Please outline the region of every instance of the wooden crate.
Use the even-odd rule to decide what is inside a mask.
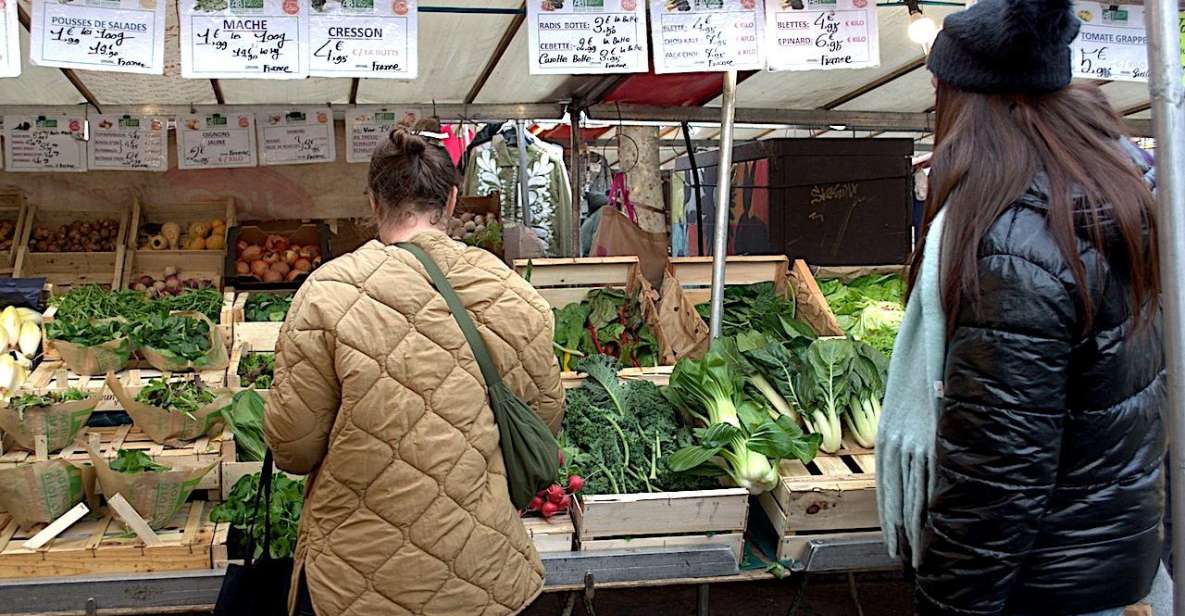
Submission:
[[[744,488],[662,493],[582,496],[579,500],[580,506],[573,508],[573,518],[576,526],[579,549],[585,551],[611,550],[668,546],[711,545],[729,545],[734,547],[738,562],[743,555],[741,548],[748,518],[749,494]]]
[[[573,550],[575,534],[575,529],[571,515],[559,515],[546,520],[541,517],[523,517],[522,522],[537,551],[541,553],[556,552],[567,552]]]
[[[14,267],[28,212],[23,192],[15,189],[0,189],[0,220],[12,222],[13,226],[10,246],[5,250],[0,250],[0,272],[11,273]]]
[[[236,293],[229,319],[233,322],[233,333],[236,344],[244,344],[249,345],[250,349],[257,352],[274,352],[279,335],[282,322],[252,322],[246,321],[245,310],[247,302],[252,295],[268,294],[291,295],[295,292],[291,290],[278,290],[274,291],[248,291]]]
[[[780,468],[782,480],[774,490],[759,497],[761,505],[778,536],[782,537],[777,556],[781,560],[803,550],[810,538],[819,534],[858,531],[873,531],[879,528],[879,523],[875,487],[875,456],[872,450],[861,449],[845,442],[845,449],[833,455],[821,454],[809,465],[804,465],[796,460],[783,460]]]
[[[216,546],[225,544],[225,534],[218,540],[217,525],[209,521],[209,504],[198,501],[184,506],[169,524],[156,532],[162,543],[155,546],[146,546],[118,520],[105,510],[77,522],[40,549],[30,550],[23,547],[24,542],[42,529],[44,525],[22,530],[7,514],[0,514],[0,578],[21,578],[138,573],[211,569]]]
[[[45,360],[31,374],[22,388],[37,390],[53,388],[63,389],[71,387],[88,391],[101,392],[101,401],[96,411],[114,411],[125,410],[106,385],[104,376],[83,376],[68,370],[60,360]],[[127,369],[118,373],[117,376],[126,388],[138,388],[153,379],[161,377],[163,373],[140,360],[133,360]],[[205,384],[212,387],[227,387],[227,369],[201,371],[197,373]],[[170,375],[170,381],[191,380],[195,373],[175,373]]]
[[[247,355],[255,353],[274,353],[274,350],[262,351],[256,351],[249,342],[241,341],[237,343],[230,356],[230,363],[226,373],[226,378],[228,386],[235,389],[246,388],[248,385],[244,383],[239,373],[240,365],[243,360]],[[265,396],[269,390],[257,389],[256,391]]]
[[[109,288],[118,288],[123,280],[130,213],[126,207],[114,208],[108,205],[78,204],[73,203],[50,206],[29,205],[14,266],[13,277],[46,277],[57,293],[63,293],[73,286],[96,284]],[[70,223],[77,220],[96,221],[107,218],[118,220],[120,225],[113,252],[33,252],[29,246],[32,233],[38,225],[55,226]]]
[[[554,308],[563,308],[569,304],[582,301],[591,290],[608,287],[625,290],[629,285],[639,264],[637,256],[623,257],[564,258],[550,259],[517,259],[514,264],[516,272],[525,277],[530,270],[530,282]]]
[[[86,445],[97,438],[97,448],[105,459],[113,459],[119,449],[137,450],[145,452],[154,460],[175,469],[201,468],[213,464],[217,466],[204,476],[194,490],[208,491],[208,500],[221,500],[222,484],[219,468],[223,462],[233,462],[237,456],[233,436],[228,429],[216,437],[202,437],[184,447],[176,448],[155,443],[147,435],[133,425],[126,425],[116,427],[84,428],[72,445],[51,456],[78,463],[89,462],[90,458],[86,450]],[[37,459],[33,452],[13,450],[0,455],[0,468],[15,466]]]
[[[664,386],[668,384],[673,368],[672,366],[660,366],[656,367],[634,368],[624,368],[617,373],[621,380],[648,380],[660,386]],[[587,377],[584,373],[566,372],[560,374],[564,389],[574,389],[582,386]]]
[[[175,222],[181,226],[182,247],[185,243],[188,225],[195,222],[209,222],[215,219],[224,220],[227,230],[236,223],[235,199],[231,198],[214,201],[179,204],[146,204],[137,197],[133,203],[130,228],[127,238],[128,258],[121,286],[128,287],[145,275],[162,280],[165,267],[177,267],[181,279],[211,280],[218,288],[222,288],[227,249],[207,250],[149,250],[144,247],[142,232],[147,226]],[[227,232],[223,232],[223,241],[227,240]]]

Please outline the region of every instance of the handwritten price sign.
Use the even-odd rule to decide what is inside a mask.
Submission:
[[[405,114],[384,110],[376,110],[352,109],[347,111],[345,126],[346,130],[346,158],[348,163],[368,163],[377,147],[384,141],[399,122],[405,118]]]
[[[19,53],[19,30],[16,0],[0,0],[0,78],[15,77],[19,76],[21,71],[21,65]]]
[[[161,172],[168,171],[167,140],[167,118],[162,116],[157,117],[118,115],[90,115],[91,122],[88,149],[89,170],[143,170]]]
[[[865,68],[879,65],[879,37],[875,3],[865,0],[802,0],[801,4],[787,0],[766,0],[767,63],[770,70],[828,70],[840,68]]]
[[[247,114],[231,114],[212,113],[183,116],[178,117],[177,144],[179,168],[188,169],[249,167],[257,166],[257,154],[255,144],[255,129],[254,116]]]
[[[309,9],[296,0],[230,0],[228,6],[226,0],[181,0],[182,75],[187,78],[233,78],[300,79],[308,76]]]
[[[416,0],[326,0],[320,4],[314,3],[310,19],[311,74],[315,76],[414,79],[418,76],[417,15]]]
[[[759,70],[765,68],[763,3],[754,0],[651,0],[651,30],[655,45],[655,69],[657,73],[669,73],[740,70]]]
[[[1148,80],[1147,38],[1144,23],[1144,9],[1142,5],[1118,5],[1113,8],[1109,5],[1087,2],[1075,3],[1075,10],[1083,23],[1078,36],[1071,44],[1073,75],[1085,78],[1144,82]]]
[[[86,143],[83,139],[86,120],[83,116],[56,115],[52,116],[19,116],[5,115],[4,120],[4,135],[6,140],[5,155],[5,166],[8,171],[19,172],[79,172],[87,170]]]
[[[55,0],[34,0],[30,50],[30,60],[37,65],[105,71],[163,75],[164,67],[165,4],[163,0],[124,0],[103,6],[59,2]]]
[[[591,74],[647,72],[648,66],[647,22],[645,5],[634,0],[533,0],[527,3],[529,24],[528,36],[531,74]]]
[[[259,113],[256,118],[261,165],[301,164],[336,161],[336,150],[333,114],[329,108],[317,109],[301,109]]]

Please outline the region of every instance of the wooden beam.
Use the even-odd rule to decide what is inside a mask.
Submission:
[[[74,70],[67,68],[60,68],[59,70],[84,99],[100,113],[102,113],[101,107],[96,97],[83,82]],[[31,33],[31,17],[24,7],[18,1],[17,5],[18,13],[18,19],[25,29]]]
[[[886,85],[924,66],[927,58],[923,55],[874,80],[860,86],[843,95],[828,102],[821,106],[820,109],[831,110],[858,98],[876,89]]]
[[[225,105],[226,101],[220,83],[218,79],[210,79],[210,83],[214,93],[217,104],[221,105]]]
[[[360,85],[360,78],[353,78],[351,85],[349,96],[349,105],[356,105],[358,92]]]
[[[1149,110],[1151,107],[1151,102],[1146,102],[1125,109],[1120,111],[1120,115],[1125,117],[1131,115]]]
[[[513,16],[511,21],[498,43],[492,55],[483,68],[464,100],[466,104],[474,103],[504,55],[526,18],[526,6],[525,1],[522,6],[522,13],[518,13]]]

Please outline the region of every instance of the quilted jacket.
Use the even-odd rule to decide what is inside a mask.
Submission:
[[[274,386],[265,411],[265,432],[279,468],[292,473],[310,474],[296,552],[296,576],[303,570],[318,616],[439,615],[491,616],[518,613],[542,591],[543,567],[509,499],[497,429],[478,366],[443,298],[433,288],[424,269],[409,252],[373,241],[318,268],[296,295],[277,346]],[[562,419],[562,389],[552,347],[553,318],[549,306],[530,285],[487,252],[457,244],[442,233],[427,232],[412,239],[437,262],[469,310],[507,384],[557,432]]]
[[[943,408],[938,424],[936,490],[932,497],[918,577],[917,610],[919,614],[981,615],[1028,614],[1047,616],[1085,613],[1137,603],[1149,592],[1160,556],[1166,392],[1160,312],[1136,328],[1128,300],[1129,286],[1124,274],[1111,267],[1124,251],[1111,223],[1102,228],[1110,257],[1105,257],[1083,238],[1078,241],[1095,316],[1088,330],[1077,284],[1046,226],[1047,200],[1041,175],[1025,196],[997,220],[980,245],[978,264],[981,287],[978,297],[964,295],[947,348]]]

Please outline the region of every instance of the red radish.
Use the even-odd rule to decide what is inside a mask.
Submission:
[[[571,504],[571,497],[567,495],[564,495],[561,500],[558,504],[561,510],[562,511],[566,511],[570,508]]]
[[[584,479],[578,475],[571,475],[568,480],[568,488],[570,493],[577,493],[581,491],[584,486]]]
[[[549,501],[544,503],[541,507],[540,510],[542,517],[546,519],[552,517],[558,513],[559,509],[558,505]]]
[[[527,508],[527,511],[538,511],[542,506],[544,502],[543,498],[537,495],[537,496],[533,498]]]
[[[547,500],[558,505],[565,495],[565,493],[562,487],[558,485],[552,485],[547,490]]]

